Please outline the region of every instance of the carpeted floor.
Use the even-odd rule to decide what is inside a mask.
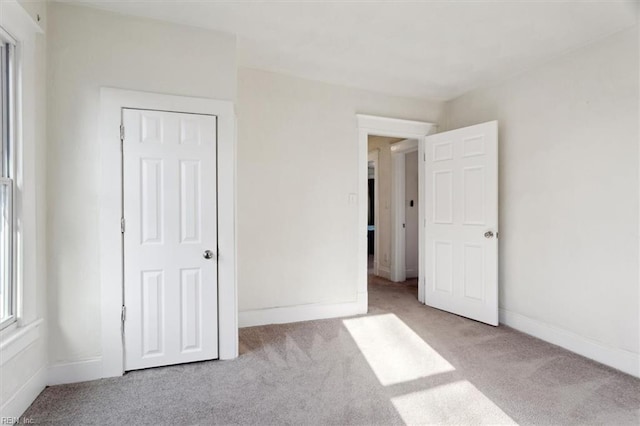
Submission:
[[[634,378],[505,327],[495,328],[423,306],[416,299],[416,283],[396,284],[377,278],[371,278],[369,288],[370,313],[366,316],[247,328],[240,330],[241,355],[237,360],[205,362],[131,372],[122,377],[46,388],[24,415],[35,423],[76,424],[249,424],[254,425],[287,424],[301,425],[376,424],[597,424],[616,425],[640,423],[640,380]]]

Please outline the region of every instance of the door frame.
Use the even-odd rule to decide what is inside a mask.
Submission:
[[[121,376],[124,372],[124,350],[122,314],[124,283],[123,270],[123,236],[121,232],[122,200],[122,162],[120,132],[122,108],[146,109],[176,112],[205,114],[217,116],[218,228],[218,345],[219,359],[232,359],[238,357],[237,287],[236,281],[235,160],[235,117],[233,102],[202,98],[188,97],[106,88],[100,88],[100,148],[101,162],[100,185],[100,237],[99,246],[102,332],[102,366],[101,377]]]
[[[391,256],[390,271],[391,281],[398,282],[402,282],[406,280],[406,238],[405,229],[403,225],[406,221],[405,189],[406,187],[406,154],[419,150],[419,143],[417,139],[405,139],[390,146],[391,152]],[[420,219],[423,213],[418,204]],[[419,267],[419,275],[423,267]],[[423,227],[419,227],[420,233]]]
[[[357,281],[358,301],[368,307],[367,282],[367,222],[368,174],[368,137],[371,135],[391,137],[406,139],[417,139],[419,147],[419,158],[424,156],[424,142],[427,135],[435,132],[437,126],[433,123],[360,114],[356,114],[358,129],[358,212],[357,226],[358,268]],[[424,267],[422,257],[420,255],[420,272],[418,290],[418,300],[424,304]],[[424,237],[424,229],[421,225],[419,239],[420,249],[423,245]],[[420,164],[419,186],[423,183],[424,164]],[[420,223],[424,222],[424,213],[421,208],[419,219]],[[422,187],[418,187],[421,192]]]
[[[379,275],[379,250],[380,244],[379,225],[379,149],[373,151],[368,153],[367,168],[369,162],[374,162],[374,256],[373,265],[374,275]]]

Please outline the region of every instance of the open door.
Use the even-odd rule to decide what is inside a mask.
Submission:
[[[425,196],[422,200],[425,216],[424,262],[425,268],[425,304],[440,309],[492,325],[498,325],[498,160],[497,121],[485,123],[429,136],[425,139],[425,174]]]

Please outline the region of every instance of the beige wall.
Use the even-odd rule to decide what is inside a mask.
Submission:
[[[631,363],[635,359],[637,369],[640,337],[638,239],[639,198],[638,175],[638,92],[638,28],[613,35],[593,45],[589,45],[497,86],[469,93],[447,104],[447,128],[455,128],[496,119],[500,121],[500,288],[501,308],[579,339],[602,346]]]
[[[260,71],[240,68],[238,78],[238,282],[241,317],[243,312],[271,308],[354,301],[357,293],[357,204],[349,204],[349,195],[358,193],[358,138],[356,113],[386,116],[438,122],[443,104],[413,99],[387,96]]]
[[[378,151],[378,215],[379,213],[378,224],[379,228],[375,231],[379,233],[378,261],[379,275],[388,279],[390,278],[391,244],[391,144],[402,140],[403,139],[379,136],[369,136],[368,141],[368,152]]]
[[[135,18],[55,2],[50,4],[48,67],[48,129],[49,145],[47,179],[50,190],[48,194],[48,223],[50,358],[52,363],[96,357],[101,355],[100,316],[101,307],[98,245],[99,237],[99,193],[100,165],[98,137],[99,103],[99,89],[103,86],[151,92],[234,100],[236,95],[236,65],[235,38],[217,33],[189,27]]]

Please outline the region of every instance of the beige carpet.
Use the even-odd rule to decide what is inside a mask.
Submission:
[[[317,424],[593,424],[616,425],[640,423],[640,380],[634,378],[505,327],[495,328],[420,305],[417,301],[415,284],[393,284],[381,279],[373,279],[369,286],[370,312],[367,316],[247,328],[240,331],[241,355],[238,360],[206,362],[132,372],[123,377],[47,388],[24,414],[36,423],[75,424],[290,424],[294,425]]]

